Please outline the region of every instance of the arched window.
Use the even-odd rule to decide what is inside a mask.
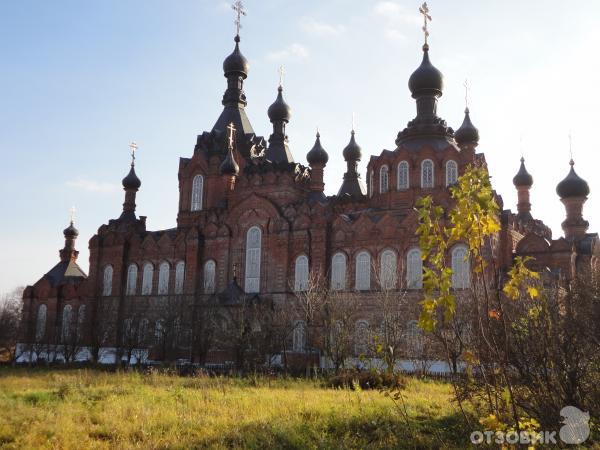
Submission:
[[[61,333],[62,343],[67,343],[70,341],[72,328],[72,305],[67,305],[63,307],[62,320],[62,326]]]
[[[304,291],[308,288],[309,266],[308,259],[306,255],[301,255],[296,258],[295,265],[294,290],[298,292]]]
[[[298,320],[294,323],[293,334],[293,351],[298,352],[304,352],[306,345],[306,322]]]
[[[138,269],[136,264],[130,264],[128,268],[127,276],[126,295],[135,295],[136,293],[137,277]]]
[[[344,253],[338,252],[332,258],[331,283],[331,288],[335,290],[340,290],[345,289],[346,283],[346,257]]]
[[[175,294],[182,294],[183,292],[185,276],[185,261],[180,261],[176,263],[175,272]]]
[[[420,329],[416,320],[412,320],[407,323],[407,327],[405,335],[408,351],[411,355],[415,356],[419,356],[420,353],[422,353],[424,342],[424,338],[422,330]]]
[[[191,204],[191,211],[197,211],[202,210],[203,204],[203,175],[196,175],[193,179],[192,189]]]
[[[396,255],[393,251],[389,250],[385,250],[381,255],[380,262],[380,280],[381,288],[385,290],[389,289],[393,289],[396,287],[397,273],[397,262]]]
[[[354,343],[355,349],[355,353],[357,356],[364,355],[368,354],[369,325],[366,320],[358,320],[355,325]]]
[[[421,182],[421,188],[434,188],[434,169],[433,162],[429,159],[422,161]]]
[[[102,292],[103,296],[110,296],[112,292],[113,269],[111,265],[107,265],[104,269],[103,276],[103,287]]]
[[[401,161],[398,165],[397,182],[398,190],[404,190],[409,188],[409,166],[407,161]]]
[[[380,193],[385,193],[388,191],[389,183],[389,169],[387,165],[383,165],[380,169]]]
[[[204,268],[204,293],[211,294],[215,292],[215,285],[216,263],[212,260],[210,260],[205,263]]]
[[[258,293],[260,289],[261,250],[261,245],[262,233],[260,227],[254,226],[247,231],[246,248],[245,283],[245,289],[247,293]]]
[[[166,332],[163,319],[160,319],[155,322],[154,338],[155,336],[155,343],[160,345],[163,341],[165,337]]]
[[[147,345],[149,326],[149,320],[145,318],[140,321],[139,325],[138,336],[138,345],[141,346]]]
[[[82,338],[84,333],[85,322],[86,318],[86,305],[81,305],[78,310],[77,325],[77,335],[79,342]]]
[[[422,262],[421,253],[420,249],[413,249],[408,252],[407,257],[407,287],[410,289],[418,289],[422,288]]]
[[[167,295],[169,291],[169,276],[170,268],[168,262],[164,261],[159,265],[158,293],[160,295]]]
[[[446,186],[450,186],[455,184],[457,182],[458,176],[458,167],[456,162],[452,160],[448,160],[446,164]]]
[[[143,266],[142,287],[142,295],[149,295],[152,293],[153,281],[153,265],[148,262]]]
[[[467,289],[470,285],[470,267],[467,249],[465,245],[458,245],[453,248],[451,255],[452,279],[452,286],[456,289]]]
[[[35,333],[36,342],[40,342],[44,337],[46,333],[47,305],[43,304],[38,307],[36,323],[36,335]]]
[[[369,197],[372,197],[374,192],[374,181],[373,183],[374,176],[374,172],[375,171],[371,170],[369,176]]]
[[[356,257],[355,278],[355,286],[356,290],[370,290],[370,256],[368,252],[364,251],[359,253]]]

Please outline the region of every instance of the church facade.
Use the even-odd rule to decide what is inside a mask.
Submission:
[[[259,353],[258,360],[284,353],[290,361],[310,355],[315,364],[327,365],[323,348],[307,338],[311,326],[297,300],[318,277],[333,292],[349,292],[358,306],[352,311],[353,356],[357,357],[368,349],[361,341],[370,329],[376,329],[381,319],[377,299],[383,289],[402,297],[408,348],[420,331],[415,326],[422,294],[422,262],[417,235],[416,199],[431,194],[438,205],[451,205],[450,187],[470,163],[486,167],[484,154],[478,151],[479,134],[466,108],[463,123],[455,132],[436,112],[443,89],[443,75],[431,64],[428,44],[423,45],[422,62],[407,82],[416,106],[416,116],[396,135],[395,148],[369,157],[366,174],[358,173],[357,164],[365,157],[353,129],[343,153],[347,166],[336,195],[326,196],[322,174],[327,170],[328,154],[321,144],[319,133],[306,156],[308,167],[294,161],[286,132],[292,114],[279,85],[274,103],[267,110],[273,128],[268,140],[256,134],[245,111],[247,100],[243,84],[250,71],[236,35],[234,51],[222,63],[227,85],[222,101],[223,109],[212,129],[198,136],[192,154],[179,160],[179,205],[176,228],[154,231],[146,229],[145,217],[136,213],[136,196],[144,193],[133,163],[122,183],[125,197],[121,215],[103,224],[89,241],[89,275],[77,265],[77,231],[72,222],[64,231],[65,241],[58,264],[23,293],[23,326],[18,352],[20,360],[95,360],[105,362],[177,359],[205,363],[239,362],[240,352]],[[598,266],[600,247],[597,234],[591,233],[581,211],[589,193],[588,184],[570,167],[567,177],[558,184],[557,192],[565,206],[564,235],[554,240],[548,227],[532,217],[529,192],[533,179],[522,162],[513,182],[518,193],[517,212],[504,208],[493,254],[497,267],[508,268],[517,254],[533,256],[537,264],[569,279],[584,267]],[[455,290],[469,289],[470,269],[465,246],[458,245],[450,250]],[[266,320],[278,323],[286,332],[267,331]]]

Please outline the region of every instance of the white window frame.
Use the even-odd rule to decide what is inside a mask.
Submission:
[[[212,259],[205,262],[203,270],[203,286],[205,294],[211,294],[215,293],[216,289],[216,262]]]
[[[447,187],[456,183],[458,179],[458,164],[453,160],[448,160],[446,163],[446,187]]]
[[[246,247],[245,270],[245,293],[256,293],[260,292],[261,257],[262,249],[262,231],[260,227],[256,226],[251,226],[246,233]],[[254,232],[257,237],[256,242],[251,242]]]
[[[138,266],[135,263],[131,263],[128,267],[127,274],[126,291],[126,295],[131,296],[136,295],[137,285]]]
[[[35,333],[36,342],[40,342],[44,338],[46,334],[47,312],[47,304],[40,304],[38,307],[36,321],[36,335]]]
[[[146,262],[143,266],[142,282],[142,286],[141,295],[151,295],[153,288],[153,277],[154,267],[152,263]]]
[[[299,292],[306,291],[308,287],[309,271],[309,263],[307,255],[300,255],[295,259],[294,274],[294,291]]]
[[[468,256],[468,250],[465,244],[460,244],[453,247],[451,254],[452,282],[452,287],[455,289],[468,289],[470,286],[470,264]]]
[[[379,186],[379,190],[380,194],[388,193],[389,189],[389,168],[387,165],[383,165],[380,169],[379,178],[380,183]]]
[[[292,341],[292,347],[294,352],[304,352],[306,348],[306,324],[303,320],[298,320],[294,322]]]
[[[202,210],[203,206],[203,196],[204,178],[200,173],[194,176],[192,183],[191,202],[190,211],[198,211]]]
[[[342,252],[337,252],[332,256],[331,275],[331,288],[334,290],[342,290],[346,288],[347,266],[347,260],[346,255]]]
[[[73,315],[73,309],[71,305],[64,305],[62,312],[61,335],[61,343],[68,343],[71,337],[72,329],[71,330]]]
[[[406,258],[407,262],[407,274],[406,272],[407,288],[410,289],[421,289],[422,287],[423,276],[422,267],[422,251],[418,248],[413,248],[408,251]]]
[[[159,272],[157,294],[160,295],[168,295],[169,291],[170,266],[167,261],[164,261],[159,264]]]
[[[421,164],[421,188],[433,188],[435,184],[434,171],[434,165],[432,159],[424,159]],[[430,167],[430,172],[428,175],[426,172],[426,166]]]
[[[397,257],[395,252],[391,250],[387,249],[382,252],[380,258],[380,278],[381,288],[385,290],[392,289],[396,288],[397,278]]]
[[[177,261],[175,268],[175,294],[179,295],[183,293],[184,288],[185,276],[185,261]]]
[[[398,164],[397,173],[397,186],[398,190],[407,190],[410,186],[409,175],[410,173],[408,161],[404,160]],[[405,180],[401,180],[404,174]]]
[[[112,294],[113,274],[113,268],[110,264],[104,267],[103,273],[102,296],[109,296]]]
[[[78,310],[77,321],[77,337],[80,342],[83,336],[85,323],[86,315],[87,308],[85,304],[79,306]]]
[[[366,290],[370,290],[371,266],[371,257],[368,251],[361,251],[356,255],[355,262],[355,289],[362,291]]]

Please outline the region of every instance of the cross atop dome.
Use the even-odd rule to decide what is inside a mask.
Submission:
[[[242,29],[241,21],[241,17],[247,15],[245,9],[241,0],[237,0],[232,4],[232,8],[236,13],[236,18],[234,22],[236,26],[236,33],[238,37],[240,33],[240,31],[241,27]]]
[[[431,22],[432,18],[429,14],[429,9],[426,2],[425,2],[419,7],[419,11],[423,16],[424,24],[422,28],[422,30],[424,33],[424,45],[428,45],[428,38],[429,34],[428,27],[428,21]]]
[[[129,145],[129,146],[131,153],[132,160],[131,165],[134,166],[135,164],[135,152],[137,151],[138,147],[137,143],[134,141],[132,141]]]

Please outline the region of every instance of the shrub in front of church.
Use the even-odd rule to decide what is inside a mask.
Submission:
[[[362,371],[349,370],[343,371],[329,378],[324,384],[328,387],[350,389],[356,390],[359,386],[360,389],[381,389],[385,388],[398,389],[404,389],[406,386],[406,377],[402,375],[391,373],[374,371],[376,370]]]

